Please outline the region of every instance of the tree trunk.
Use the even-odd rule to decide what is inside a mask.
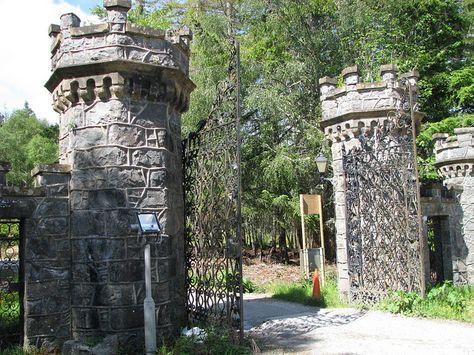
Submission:
[[[286,229],[281,226],[279,226],[279,244],[280,252],[282,256],[284,263],[287,264],[289,263],[289,259],[287,246],[286,235]]]

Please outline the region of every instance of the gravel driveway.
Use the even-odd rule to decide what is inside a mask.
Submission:
[[[283,354],[384,354],[427,354],[431,355],[444,354],[474,354],[474,326],[465,323],[450,321],[421,319],[394,315],[377,311],[361,311],[354,309],[321,309],[273,299],[268,295],[251,295],[244,296],[244,328],[255,340],[264,353]]]

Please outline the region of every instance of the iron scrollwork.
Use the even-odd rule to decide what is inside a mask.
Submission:
[[[359,145],[347,151],[343,150],[343,158],[346,182],[347,239],[350,292],[350,302],[368,303],[376,301],[385,295],[388,290],[420,291],[423,286],[421,267],[421,258],[418,180],[416,165],[416,151],[413,131],[416,125],[412,112],[413,108],[411,102],[408,82],[400,82],[399,89],[400,98],[397,110],[390,113],[374,127],[361,133],[359,137]]]
[[[20,343],[21,337],[21,316],[22,306],[21,308],[22,277],[20,271],[20,226],[18,220],[0,220],[0,316],[0,350],[5,348],[11,345]]]
[[[217,85],[217,94],[208,117],[198,123],[198,129],[183,141],[183,149],[186,237],[187,281],[187,310],[191,322],[199,321],[212,322],[232,327],[242,334],[242,269],[241,240],[240,183],[240,169],[239,74],[239,47],[235,40],[230,41],[230,61],[227,78]]]

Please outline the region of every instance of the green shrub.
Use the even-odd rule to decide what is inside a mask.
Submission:
[[[205,331],[207,335],[205,339],[202,343],[195,343],[195,337],[180,337],[170,346],[163,342],[161,346],[157,351],[158,355],[210,355],[218,354],[229,355],[239,355],[250,354],[250,349],[247,345],[242,345],[236,340],[231,331],[225,328],[219,328],[215,326],[205,327]]]
[[[447,281],[431,288],[424,299],[414,292],[409,293],[401,291],[391,292],[378,305],[380,309],[395,313],[432,318],[440,318],[458,320],[474,323],[474,287],[466,286],[454,286],[451,282]]]

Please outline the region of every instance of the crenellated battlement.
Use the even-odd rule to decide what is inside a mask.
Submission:
[[[382,81],[378,82],[364,83],[360,82],[360,77],[357,65],[346,68],[342,71],[344,86],[338,88],[336,79],[327,76],[319,79],[322,107],[322,118],[321,125],[329,142],[345,141],[357,137],[362,133],[367,133],[375,126],[390,117],[390,113],[400,109],[403,101],[401,90],[407,81],[412,88],[413,98],[416,105],[417,99],[417,84],[419,76],[417,70],[402,74],[398,79],[396,64],[381,65],[380,72]],[[419,121],[422,117],[421,113],[415,111],[415,118]]]
[[[81,103],[88,105],[93,103],[97,100],[104,101],[111,99],[118,99],[127,95],[136,100],[145,100],[149,102],[165,102],[170,104],[180,112],[186,111],[189,106],[189,88],[176,81],[171,80],[171,76],[166,81],[167,75],[162,73],[162,82],[157,82],[152,76],[148,77],[141,75],[124,75],[120,73],[110,73],[101,75],[89,76],[73,79],[64,79],[56,88],[52,93],[53,99],[53,109],[59,113],[64,113],[68,108]]]
[[[61,15],[61,25],[50,25],[49,34],[52,39],[52,74],[45,86],[53,93],[53,108],[60,113],[78,103],[91,104],[95,99],[106,100],[119,96],[125,90],[136,98],[153,101],[158,97],[177,95],[179,97],[170,100],[175,102],[179,111],[184,111],[188,108],[189,95],[195,85],[188,79],[189,57],[189,46],[193,35],[188,29],[170,30],[152,29],[134,25],[128,22],[127,13],[131,7],[131,0],[104,0],[104,6],[107,11],[107,23],[81,27],[81,20],[73,13]],[[136,77],[136,72],[148,74],[149,78]],[[152,83],[159,78],[160,87]],[[174,82],[168,86],[167,82]],[[72,76],[77,79],[70,80]]]
[[[444,133],[438,134],[434,134],[433,138],[435,142],[436,166],[438,169],[438,173],[444,178],[446,186],[450,187],[458,183],[457,178],[461,178],[474,176],[474,128],[468,127],[470,128],[459,128],[454,130],[455,136],[450,136]]]

